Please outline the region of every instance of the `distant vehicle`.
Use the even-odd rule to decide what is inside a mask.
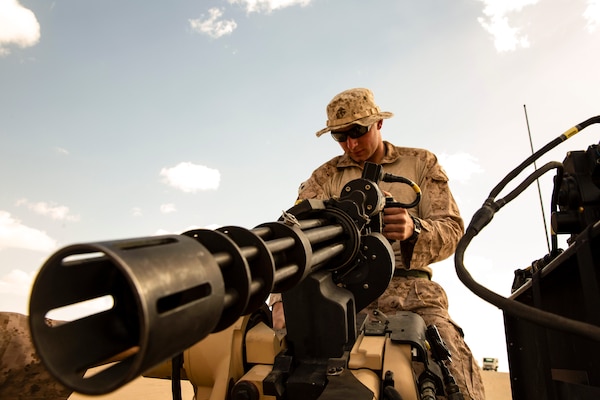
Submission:
[[[496,358],[492,358],[487,357],[483,358],[483,370],[496,371],[498,370],[498,359]]]

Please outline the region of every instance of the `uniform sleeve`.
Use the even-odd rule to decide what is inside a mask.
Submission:
[[[40,359],[33,345],[30,334],[29,321],[26,315],[8,312],[0,312],[0,399],[38,399],[67,400],[73,392],[61,384],[50,374]],[[46,320],[47,325],[53,326],[54,321]]]
[[[422,225],[422,230],[415,245],[411,262],[411,268],[422,268],[432,263],[444,260],[452,255],[464,231],[464,223],[460,215],[458,207],[450,190],[446,173],[439,164],[435,155],[429,153],[420,186],[423,196],[418,208],[418,213],[417,217],[421,219]]]
[[[314,171],[308,179],[300,185],[298,192],[298,200],[311,199],[316,199],[325,200],[335,196],[331,192],[331,181],[333,176],[337,173],[337,169],[334,165],[335,159],[322,165]]]

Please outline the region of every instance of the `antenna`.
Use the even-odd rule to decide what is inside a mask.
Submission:
[[[539,179],[536,179],[541,209],[543,220],[548,251],[549,255],[551,253],[551,249],[549,239],[548,231],[545,214],[543,204],[541,189]],[[532,141],[531,133],[528,118],[527,110],[524,104],[524,110],[527,127],[530,145],[531,151],[533,155],[534,149]],[[535,159],[533,163],[536,171],[537,169],[537,165]]]

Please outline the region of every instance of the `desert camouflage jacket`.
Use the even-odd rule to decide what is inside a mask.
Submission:
[[[409,268],[425,271],[432,274],[429,264],[446,259],[454,253],[456,246],[464,231],[464,224],[457,205],[449,188],[447,176],[434,154],[424,149],[397,147],[385,141],[385,156],[381,162],[384,172],[405,177],[416,183],[421,188],[422,196],[420,203],[415,208],[408,210],[410,214],[422,220],[422,230],[415,245]],[[346,154],[333,158],[316,169],[307,181],[300,185],[298,199],[326,199],[339,196],[344,185],[351,180],[361,178],[362,168]],[[395,200],[405,203],[411,203],[415,195],[413,189],[406,184],[381,182],[380,189],[391,193]],[[403,265],[399,243],[395,242],[393,246],[396,256],[396,268],[407,268]]]
[[[34,349],[29,330],[28,317],[22,314],[7,312],[0,312],[0,399],[29,400],[67,400],[72,392],[56,381],[44,367]]]

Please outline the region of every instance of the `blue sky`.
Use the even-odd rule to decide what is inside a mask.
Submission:
[[[526,104],[536,150],[575,124],[600,113],[600,2],[596,0],[379,0],[367,3],[359,0],[79,1],[30,1],[0,0],[0,283],[0,309],[26,313],[30,284],[46,257],[60,247],[74,243],[182,232],[192,227],[242,226],[248,228],[277,219],[294,202],[298,186],[318,165],[340,152],[340,147],[327,136],[317,139],[314,133],[325,125],[325,105],[336,93],[351,87],[371,87],[381,108],[396,115],[384,123],[383,136],[398,145],[428,148],[436,153],[451,177],[451,186],[467,223],[491,190],[511,170],[531,153],[524,114]],[[467,250],[465,264],[476,279],[502,295],[509,295],[514,271],[547,254],[538,194],[533,186],[499,213]],[[491,355],[500,358],[500,369],[508,369],[501,312],[472,295],[456,278],[452,259],[434,266],[434,278],[448,289],[452,317],[463,327],[477,360]],[[598,141],[600,130],[593,125],[542,159],[562,161],[568,150],[583,150]],[[542,191],[548,216],[552,175],[542,177]]]

